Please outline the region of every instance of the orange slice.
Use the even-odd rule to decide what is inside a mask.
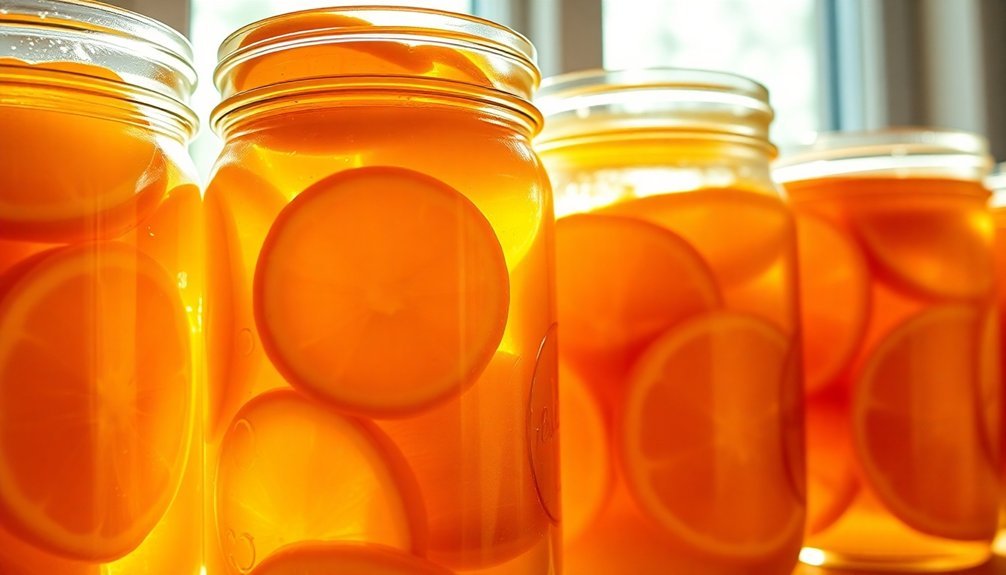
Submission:
[[[923,311],[894,329],[873,351],[857,376],[852,408],[852,425],[855,448],[867,479],[887,508],[907,525],[926,534],[955,539],[991,539],[996,529],[997,475],[982,441],[985,423],[977,404],[980,316],[975,310],[962,306],[942,306]]]
[[[825,531],[839,519],[850,506],[859,490],[859,486],[854,465],[848,409],[845,404],[824,400],[809,402],[806,409],[808,502],[806,533],[812,535]]]
[[[48,109],[6,106],[0,114],[0,133],[4,134],[0,147],[0,237],[45,242],[67,242],[84,239],[115,237],[135,226],[155,209],[166,188],[166,160],[147,129],[114,120]],[[67,65],[65,70],[93,76],[108,76],[111,72],[86,64]]]
[[[702,315],[670,331],[654,343],[636,365],[631,376],[617,436],[623,470],[628,486],[643,512],[679,544],[709,556],[749,561],[765,558],[799,539],[803,525],[803,501],[792,485],[788,434],[790,430],[782,415],[788,392],[785,388],[789,344],[785,336],[766,322],[752,316],[723,312]]]
[[[418,557],[404,553],[398,550],[370,543],[336,542],[308,542],[287,546],[270,556],[253,571],[252,575],[452,575],[451,571]]]
[[[138,547],[162,515],[176,491],[185,463],[192,413],[189,329],[174,279],[152,259],[121,243],[100,243],[55,250],[24,273],[0,300],[0,519],[21,536],[43,548],[69,557],[110,561]]]
[[[498,353],[475,384],[461,395],[415,417],[384,421],[379,424],[411,463],[423,496],[429,523],[429,557],[435,561],[459,569],[473,569],[497,565],[526,551],[547,534],[547,518],[537,498],[524,429],[530,395],[534,353],[533,349],[523,354]]]
[[[563,526],[563,542],[571,543],[587,530],[602,509],[613,487],[613,472],[608,427],[598,402],[588,386],[569,369],[560,364],[559,383],[559,420],[561,424],[561,461]]]
[[[371,423],[345,417],[290,390],[275,390],[256,397],[241,409],[222,440],[216,487],[216,514],[220,543],[232,567],[244,573],[282,546],[303,540],[345,540],[374,542],[421,553],[426,549],[425,519],[413,476],[401,455],[382,432]]]
[[[796,217],[799,258],[798,262],[804,358],[805,383],[808,393],[814,393],[829,385],[847,366],[859,347],[865,333],[870,304],[869,272],[864,258],[855,242],[827,221],[812,215],[801,214]]]
[[[229,163],[217,171],[206,193],[204,207],[206,222],[207,292],[205,314],[207,345],[209,436],[215,443],[243,403],[255,395],[272,388],[287,386],[280,375],[275,373],[264,354],[255,326],[252,308],[252,278],[258,254],[272,222],[286,204],[285,198],[267,182],[241,167]]]
[[[268,355],[292,385],[346,411],[380,417],[402,416],[419,411],[457,394],[474,382],[488,363],[501,340],[507,320],[509,300],[509,275],[500,244],[487,219],[466,197],[437,180],[414,171],[390,167],[369,167],[340,172],[315,184],[296,197],[276,219],[262,248],[255,275],[254,304],[256,323]]]
[[[990,254],[992,247],[992,223],[984,205],[984,198],[977,199],[949,192],[935,197],[917,193],[889,194],[872,199],[867,205],[856,205],[850,218],[859,237],[882,277],[898,286],[927,297],[968,299],[988,295],[993,285],[993,268]],[[914,184],[924,188],[926,183]]]
[[[556,224],[556,272],[558,316],[562,331],[561,346],[563,355],[583,372],[623,373],[654,338],[670,327],[693,315],[711,310],[720,304],[720,296],[709,269],[695,250],[678,236],[656,225],[624,217],[583,214],[561,218]]]
[[[618,203],[602,210],[607,213],[637,217],[667,228],[688,241],[706,260],[722,286],[739,283],[756,275],[785,253],[791,239],[793,223],[789,214],[780,198],[762,193],[737,189],[703,189],[697,191],[656,195]]]

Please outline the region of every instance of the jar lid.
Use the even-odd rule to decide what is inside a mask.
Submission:
[[[625,133],[641,136],[652,133],[669,131],[728,135],[768,141],[768,132],[773,116],[767,88],[757,82],[741,76],[718,71],[666,68],[611,70],[595,70],[565,74],[545,79],[534,101],[546,118],[545,128],[539,140],[546,147],[558,141],[609,134]]]
[[[865,175],[887,177],[935,177],[981,181],[988,173],[992,163],[986,139],[975,133],[922,127],[904,127],[872,131],[820,133],[813,142],[784,155],[774,164],[774,178],[782,183],[822,178]]]

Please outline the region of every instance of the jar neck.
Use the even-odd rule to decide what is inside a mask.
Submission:
[[[121,122],[151,131],[185,145],[192,137],[197,125],[197,119],[190,109],[167,97],[111,78],[105,79],[61,70],[58,66],[9,64],[0,62],[0,106],[21,107],[52,110],[62,113],[91,116]]]
[[[292,82],[279,86],[272,86],[241,93],[222,102],[212,113],[212,127],[225,140],[231,140],[250,130],[258,129],[269,124],[275,118],[282,117],[284,122],[297,123],[296,118],[302,113],[324,111],[333,115],[343,111],[350,113],[361,108],[374,109],[386,108],[398,110],[407,107],[419,110],[426,108],[453,109],[459,112],[483,115],[531,139],[540,129],[543,120],[537,109],[525,100],[497,91],[476,89],[431,79],[371,77],[360,77]],[[408,129],[404,126],[392,129]]]
[[[770,164],[777,152],[767,140],[722,134],[636,130],[632,132],[596,134],[578,138],[537,142],[536,149],[549,164],[561,170],[635,169],[654,168],[685,171],[723,169],[743,172],[761,181],[771,182]]]

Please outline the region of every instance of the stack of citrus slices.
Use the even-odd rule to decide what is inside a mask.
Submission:
[[[179,284],[180,271],[201,265],[174,248],[187,245],[170,223],[180,218],[198,224],[198,191],[171,176],[172,164],[149,130],[130,122],[46,108],[0,105],[0,284],[0,572],[15,574],[97,574],[101,567],[135,551],[163,520],[179,487],[189,455],[195,414],[190,322]],[[0,75],[60,75],[121,81],[113,72],[87,64],[53,63],[38,66],[0,59]],[[198,509],[182,510],[196,520]],[[153,242],[155,232],[169,234]]]
[[[869,502],[875,501],[902,526],[903,532],[923,543],[933,537],[967,542],[991,538],[995,530],[998,417],[990,406],[998,403],[998,368],[994,359],[995,339],[991,302],[991,240],[983,193],[972,183],[932,180],[867,178],[791,184],[797,218],[807,394],[809,505],[808,531],[812,546],[820,533],[829,543],[852,551],[859,547],[854,529],[844,529],[872,512]]]
[[[261,574],[304,573],[447,573],[446,568],[463,570],[503,568],[548,538],[550,522],[542,487],[556,482],[541,475],[554,451],[536,456],[525,431],[537,389],[556,384],[539,373],[555,371],[555,361],[541,351],[544,332],[501,346],[511,318],[511,275],[503,246],[488,219],[468,197],[443,182],[413,170],[387,166],[353,168],[323,178],[288,200],[268,183],[240,168],[225,166],[207,191],[211,259],[210,292],[221,300],[208,308],[210,347],[221,351],[210,367],[224,387],[213,391],[210,413],[220,430],[214,499],[219,547],[228,572]],[[535,242],[529,253],[544,250],[544,244]],[[253,339],[240,342],[246,328]]]
[[[795,361],[793,292],[786,275],[792,273],[792,222],[780,199],[753,191],[724,189],[662,195],[629,200],[592,213],[567,216],[557,222],[557,274],[561,372],[560,393],[564,441],[573,436],[576,448],[562,452],[568,567],[575,572],[589,572],[591,556],[620,553],[610,542],[591,536],[622,513],[622,504],[607,502],[611,493],[628,490],[640,521],[627,527],[642,536],[654,527],[661,535],[659,545],[680,555],[699,557],[714,569],[723,564],[771,565],[782,557],[794,562],[803,523],[803,465],[800,385]],[[659,572],[661,565],[648,565],[645,572]]]

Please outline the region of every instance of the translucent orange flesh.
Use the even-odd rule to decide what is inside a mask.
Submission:
[[[337,573],[341,575],[451,575],[451,571],[435,564],[400,551],[375,544],[338,542],[332,543],[307,542],[288,546],[280,550],[251,572],[252,575],[328,575]]]
[[[538,360],[547,332],[555,322],[551,280],[553,224],[544,173],[520,150],[530,150],[527,134],[478,109],[418,103],[414,105],[308,109],[278,118],[263,115],[259,128],[231,142],[206,193],[210,300],[207,307],[212,438],[209,468],[216,468],[215,493],[234,493],[223,483],[241,478],[244,504],[218,497],[210,501],[219,520],[226,511],[229,523],[215,523],[208,550],[210,569],[235,575],[253,564],[259,570],[287,565],[283,551],[318,538],[337,546],[352,538],[414,554],[414,566],[437,564],[449,569],[497,575],[555,568],[558,512],[557,460],[553,427],[539,435],[534,425],[546,405],[550,422],[555,420],[554,336],[543,345],[554,353],[550,360]],[[358,477],[348,462],[341,477],[352,484],[356,500],[376,502],[370,507],[332,514],[342,489],[330,473],[313,484],[298,478],[315,468],[334,469],[341,465],[319,450],[313,463],[303,449],[277,445],[270,453],[277,466],[261,464],[254,470],[268,478],[270,497],[248,476],[234,475],[232,426],[262,399],[278,393],[295,395],[319,414],[307,418],[318,432],[296,425],[288,407],[277,408],[270,421],[286,421],[285,441],[316,445],[321,433],[327,445],[354,441],[352,432],[332,430],[339,421],[377,430],[383,446],[364,468],[392,470]],[[279,54],[240,65],[233,78],[244,88],[293,76],[356,69],[478,82],[479,66],[455,49],[433,45],[358,43],[290,53],[298,62],[285,62]],[[284,33],[314,35],[293,21],[282,25]],[[402,500],[407,512],[397,515],[381,508]],[[301,517],[335,516],[322,527]],[[377,555],[373,573],[386,567]],[[307,495],[283,495],[284,488]]]
[[[850,178],[802,182],[788,186],[799,221],[827,222],[830,232],[803,235],[801,262],[827,253],[821,272],[804,282],[805,338],[817,338],[816,346],[836,359],[829,378],[820,380],[808,406],[808,441],[810,476],[810,519],[808,545],[847,560],[952,565],[975,560],[975,549],[990,540],[996,528],[998,415],[998,368],[992,355],[998,339],[991,316],[991,221],[985,207],[986,192],[976,183],[915,178]],[[865,257],[868,294],[864,328],[852,353],[843,361],[836,361],[858,329],[856,312],[863,296],[846,282],[827,287],[826,279],[837,274],[858,278],[860,274],[849,255],[857,251]],[[814,320],[827,310],[837,319],[842,308],[842,322]],[[801,275],[812,274],[808,265]]]
[[[188,444],[192,396],[188,325],[173,278],[155,261],[122,243],[100,243],[53,250],[21,275],[0,300],[0,423],[0,519],[31,541],[53,552],[86,559],[114,559],[136,548],[160,517],[176,490]],[[137,329],[136,319],[144,318],[144,330]]]
[[[732,573],[785,574],[795,565],[804,520],[802,382],[796,352],[795,251],[792,219],[779,199],[753,191],[712,189],[628,199],[587,214],[566,216],[557,222],[557,280],[560,327],[560,357],[570,368],[560,377],[560,402],[567,409],[585,396],[572,385],[587,385],[587,400],[597,402],[600,421],[587,410],[560,418],[565,437],[573,435],[574,443],[563,443],[563,482],[572,493],[563,516],[575,530],[566,543],[566,568],[580,574],[684,572],[713,575]],[[613,454],[615,473],[605,486],[605,447]],[[571,418],[581,429],[568,431]],[[586,439],[604,442],[599,450]]]

